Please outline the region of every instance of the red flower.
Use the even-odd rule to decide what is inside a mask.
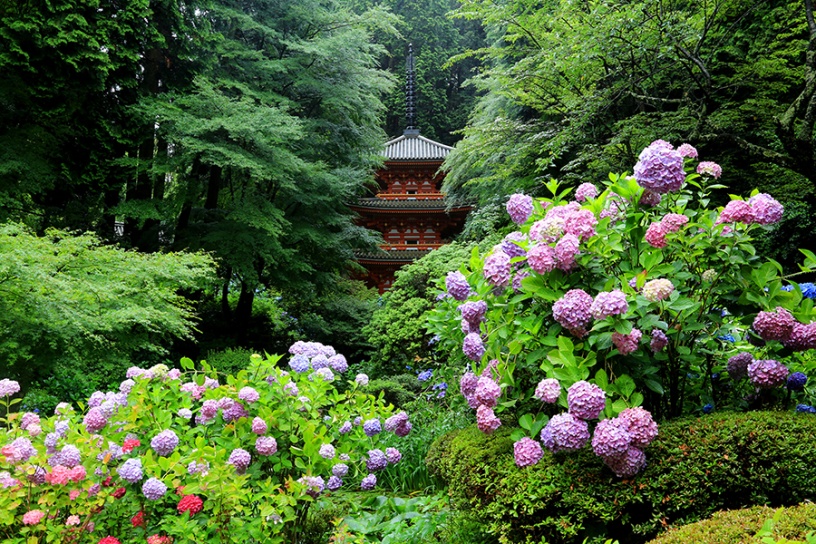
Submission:
[[[173,540],[170,536],[161,536],[157,534],[153,534],[147,538],[147,544],[172,544]]]
[[[144,513],[143,511],[139,511],[131,518],[131,522],[134,528],[135,527],[143,527],[145,524]]]
[[[100,544],[121,544],[121,543],[117,538],[110,536],[108,536],[103,538],[97,543]]]
[[[177,508],[179,514],[183,514],[184,512],[189,511],[191,517],[202,510],[203,506],[203,502],[202,499],[195,495],[185,495],[179,502]]]
[[[114,498],[119,499],[125,495],[126,491],[125,487],[121,487],[117,489],[112,494]]]
[[[103,486],[106,487],[110,487],[112,484],[112,476],[108,476],[102,483]]]
[[[122,450],[126,453],[130,453],[133,449],[141,445],[141,442],[137,439],[126,439],[123,444]]]

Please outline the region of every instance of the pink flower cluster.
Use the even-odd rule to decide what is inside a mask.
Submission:
[[[716,220],[715,224],[740,222],[739,223],[751,224],[755,223],[763,225],[767,225],[776,223],[782,218],[784,211],[784,207],[772,197],[764,192],[751,197],[748,201],[736,200],[732,200],[725,206]]]
[[[764,340],[769,341],[773,340],[782,341],[788,340],[791,336],[797,322],[793,316],[784,308],[778,307],[773,311],[769,312],[765,311],[759,312],[753,322],[753,328],[760,337]]]
[[[664,300],[669,297],[675,288],[671,281],[667,279],[655,279],[645,283],[642,289],[641,293],[649,302],[658,302]]]
[[[590,323],[592,316],[590,309],[593,303],[593,298],[583,290],[579,289],[573,289],[566,292],[563,297],[555,302],[552,307],[554,319],[565,328],[571,332],[574,336],[581,337],[587,333],[586,328]]]
[[[576,189],[575,196],[575,200],[579,202],[584,202],[588,199],[593,199],[597,197],[599,193],[597,188],[594,184],[590,183],[583,183]]]
[[[646,463],[646,456],[642,450],[657,437],[658,431],[657,426],[649,412],[639,407],[626,409],[616,417],[601,421],[596,427],[592,441],[592,449],[619,478],[631,478],[644,468]]]
[[[638,328],[633,328],[629,334],[625,335],[616,332],[612,333],[612,342],[620,354],[624,356],[634,352],[638,349],[638,345],[642,336],[642,332]]]
[[[496,287],[506,287],[510,284],[511,265],[509,256],[498,248],[485,259],[483,270],[484,277],[491,284]]]
[[[561,387],[559,381],[553,378],[545,379],[540,381],[536,388],[533,396],[541,401],[549,404],[553,404],[558,401],[561,393]]]
[[[533,206],[532,197],[522,194],[513,194],[510,197],[506,205],[506,209],[513,222],[520,225],[526,222],[533,210]]]
[[[641,152],[638,163],[634,166],[634,175],[639,185],[656,193],[662,194],[679,190],[685,181],[685,175],[683,157],[669,143],[662,140],[656,140]]]
[[[573,384],[568,390],[568,412],[579,419],[586,420],[596,419],[604,409],[606,397],[604,391],[598,386],[582,380]]]
[[[597,294],[590,307],[590,312],[593,318],[597,320],[601,320],[613,315],[620,315],[625,314],[628,310],[628,305],[625,294],[619,290],[614,290],[610,292],[601,292]]]
[[[539,462],[543,455],[543,450],[540,443],[528,437],[524,437],[515,443],[514,444],[514,458],[517,466],[522,467],[533,465]]]
[[[786,382],[789,372],[788,368],[781,363],[775,360],[756,360],[748,365],[747,370],[748,377],[753,385],[762,389],[768,389],[783,386]]]

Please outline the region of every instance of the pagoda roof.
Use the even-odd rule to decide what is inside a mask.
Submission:
[[[375,251],[355,250],[355,256],[358,261],[363,261],[380,263],[401,262],[412,262],[430,253],[433,250],[399,250],[389,251],[381,250]]]
[[[442,199],[419,199],[415,200],[397,199],[384,199],[373,197],[375,198],[360,198],[354,205],[358,207],[384,209],[421,210],[435,210],[444,211],[447,207]]]
[[[453,148],[438,142],[431,140],[420,135],[418,131],[406,130],[405,134],[386,143],[381,154],[385,156],[388,161],[443,161]]]

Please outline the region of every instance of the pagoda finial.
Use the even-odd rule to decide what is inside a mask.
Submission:
[[[407,77],[406,90],[406,113],[407,125],[404,134],[419,134],[416,123],[415,88],[415,61],[413,53],[413,46],[409,43],[408,50],[408,55],[406,61],[406,73]]]

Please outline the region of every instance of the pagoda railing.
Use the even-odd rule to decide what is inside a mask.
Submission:
[[[376,197],[385,200],[443,200],[445,195],[442,193],[419,193],[415,194],[397,193],[379,193]]]
[[[380,248],[386,251],[423,251],[433,249],[437,249],[446,244],[439,243],[429,243],[407,244],[396,243],[398,244],[386,244],[380,245]]]

